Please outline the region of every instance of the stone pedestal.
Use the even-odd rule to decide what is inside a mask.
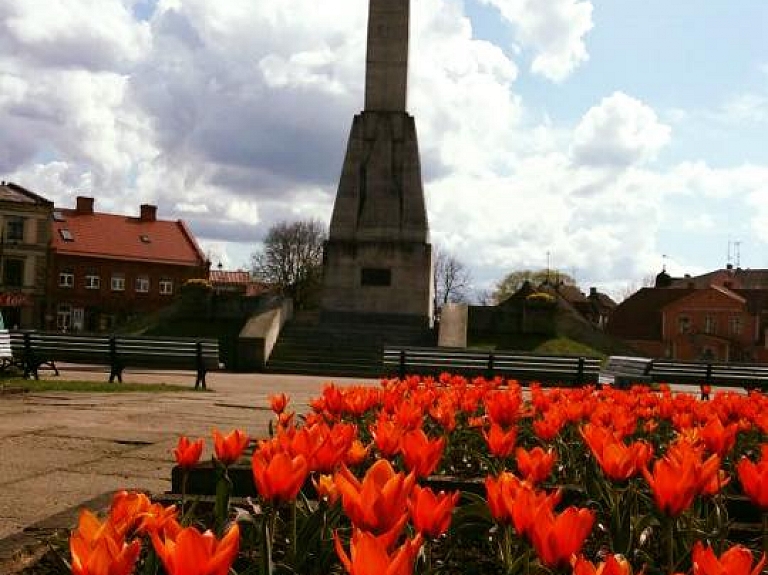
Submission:
[[[366,111],[356,116],[353,122],[324,255],[324,288],[322,306],[324,318],[363,314],[388,315],[394,321],[429,326],[432,318],[432,262],[416,132],[413,118],[404,112],[376,112]]]

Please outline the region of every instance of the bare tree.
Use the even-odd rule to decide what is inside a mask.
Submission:
[[[439,248],[435,248],[434,263],[434,296],[436,309],[447,303],[467,302],[468,294],[472,280],[470,271],[463,263],[450,253]]]
[[[630,282],[618,291],[618,301],[621,302],[627,299],[642,288],[655,286],[655,276],[651,274],[642,277],[639,281],[635,280]]]
[[[323,245],[327,235],[325,226],[318,220],[311,219],[301,221],[276,223],[270,228],[263,242],[262,250],[252,255],[252,267],[254,275],[264,281],[278,286],[284,294],[292,297],[297,308],[301,309],[312,305],[319,291],[322,274]]]

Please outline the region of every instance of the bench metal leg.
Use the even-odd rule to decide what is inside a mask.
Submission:
[[[198,369],[197,372],[195,385],[195,389],[202,388],[203,390],[207,389],[205,378],[207,371]]]
[[[119,384],[123,382],[122,378],[122,374],[123,368],[118,366],[113,365],[110,372],[109,383],[113,383],[116,377]]]

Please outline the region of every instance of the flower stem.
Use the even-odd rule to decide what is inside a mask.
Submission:
[[[764,512],[762,516],[763,538],[763,552],[768,554],[768,512]]]
[[[675,525],[676,521],[674,517],[670,517],[668,523],[668,531],[667,535],[668,539],[668,573],[671,574],[675,573]]]

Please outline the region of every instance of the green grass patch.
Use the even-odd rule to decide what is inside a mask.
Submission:
[[[22,389],[32,392],[46,392],[51,391],[72,392],[109,393],[133,393],[137,392],[152,393],[163,393],[189,391],[193,390],[193,386],[189,385],[185,386],[161,383],[146,384],[126,383],[113,383],[93,381],[77,381],[53,379],[29,380],[21,378],[13,378],[0,381],[0,386],[9,389]]]
[[[477,338],[469,341],[469,348],[489,351],[496,350],[519,351],[547,355],[572,355],[596,357],[604,357],[604,353],[589,346],[566,337],[552,337],[537,335],[502,335],[493,340]]]

